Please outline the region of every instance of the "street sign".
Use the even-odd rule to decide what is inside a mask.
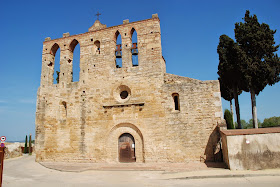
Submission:
[[[3,143],[1,143],[1,147],[5,147],[5,144]]]
[[[5,136],[1,136],[0,140],[1,138],[1,142],[5,142],[6,138]]]

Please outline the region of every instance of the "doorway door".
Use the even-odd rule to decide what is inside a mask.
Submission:
[[[127,133],[123,133],[119,138],[119,144],[118,142],[119,150],[119,161],[122,162],[136,162],[135,151],[135,143],[134,138],[131,134]]]

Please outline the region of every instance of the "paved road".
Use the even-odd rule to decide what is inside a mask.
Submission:
[[[63,172],[46,168],[34,161],[34,156],[26,156],[14,159],[5,160],[4,164],[3,187],[18,187],[16,186],[25,187],[39,187],[50,186],[54,187],[59,186],[71,186],[75,187],[92,186],[120,186],[124,187],[129,186],[147,186],[152,187],[163,186],[201,186],[214,187],[226,185],[227,186],[264,186],[268,187],[273,186],[280,186],[280,175],[272,176],[269,174],[262,173],[267,176],[258,176],[242,177],[224,178],[225,176],[218,178],[190,179],[185,178],[190,175],[190,172],[176,172],[154,171],[94,171],[72,172]],[[200,171],[195,173],[198,177],[200,173],[205,176],[205,173],[211,172],[224,173],[223,170],[214,170]],[[280,170],[276,170],[277,173]]]

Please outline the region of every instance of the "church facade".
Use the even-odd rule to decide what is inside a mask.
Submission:
[[[218,80],[202,81],[166,73],[166,63],[162,55],[160,21],[156,13],[151,18],[130,23],[125,19],[121,25],[107,27],[97,20],[91,28],[85,33],[71,36],[67,33],[63,34],[63,38],[55,39],[46,38],[43,44],[41,82],[37,95],[36,122],[36,161],[105,162],[109,163],[124,162],[185,162],[197,160],[214,160],[215,148],[218,139],[217,124],[221,123],[222,115],[220,89]],[[78,82],[73,82],[73,51],[78,43],[80,47],[80,73]],[[54,84],[54,63],[60,63],[59,83]],[[60,49],[60,62],[55,62],[55,56],[58,49]],[[131,37],[137,33],[137,41],[133,42]],[[119,36],[122,42],[117,43]]]

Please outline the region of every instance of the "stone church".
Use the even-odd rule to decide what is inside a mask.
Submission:
[[[127,162],[147,163],[152,162],[183,162],[203,160],[213,160],[215,155],[215,149],[218,139],[217,126],[222,120],[221,98],[218,80],[203,81],[166,73],[166,62],[162,55],[160,21],[156,13],[149,19],[133,22],[125,19],[121,25],[108,27],[97,20],[85,33],[76,35],[64,34],[62,38],[56,39],[46,38],[43,44],[41,80],[37,95],[36,122],[36,161],[103,162],[110,163]],[[78,82],[73,82],[73,51],[78,43],[80,47],[80,70]],[[60,64],[59,82],[55,85],[53,76],[55,62]],[[60,49],[60,61],[55,61],[55,56],[58,49]],[[131,37],[137,33],[137,41],[133,42]],[[121,37],[121,43],[117,42],[118,37]]]

